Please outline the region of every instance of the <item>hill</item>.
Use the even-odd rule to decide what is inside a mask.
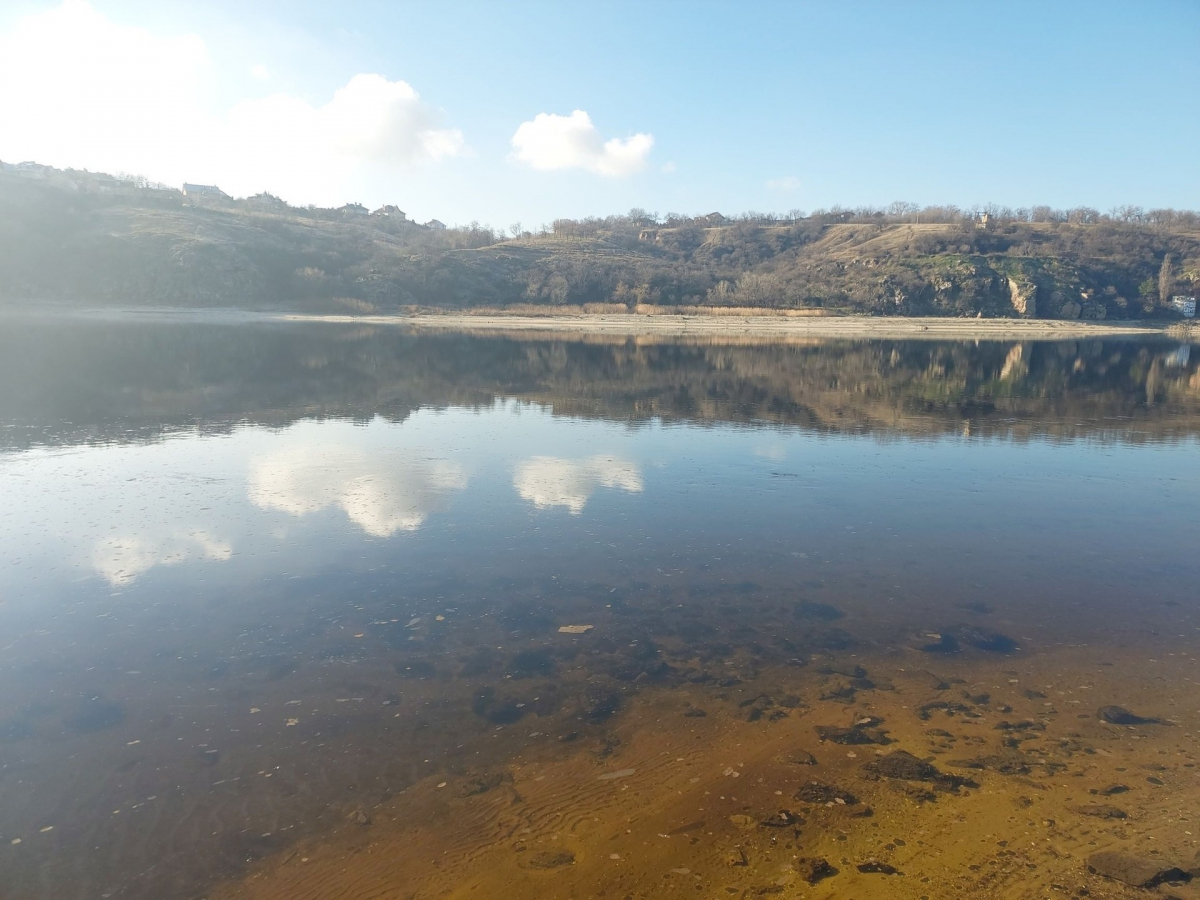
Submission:
[[[1200,215],[1187,212],[1123,209],[1104,216],[1093,210],[991,210],[986,217],[952,208],[824,211],[783,220],[765,215],[654,218],[639,211],[603,219],[559,220],[538,234],[503,235],[478,225],[448,229],[409,222],[402,215],[372,215],[353,205],[339,209],[293,208],[266,194],[242,200],[188,197],[169,188],[47,169],[37,179],[0,171],[0,303],[22,306],[44,304],[211,307],[329,312],[394,312],[414,308],[532,307],[545,311],[596,303],[613,312],[646,306],[757,307],[887,315],[1004,316],[1083,319],[1171,317],[1170,297],[1200,293]]]

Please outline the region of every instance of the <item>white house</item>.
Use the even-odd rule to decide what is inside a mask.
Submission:
[[[429,222],[425,223],[425,227],[435,230],[444,230],[448,227],[443,223],[435,219],[431,219]]]
[[[1195,296],[1186,296],[1178,295],[1172,297],[1170,301],[1170,308],[1179,313],[1185,318],[1195,318],[1197,303]]]
[[[406,221],[406,213],[394,205],[385,205],[371,212],[372,216],[393,218],[402,221]]]
[[[228,196],[216,186],[212,185],[204,185],[185,183],[183,185],[183,195],[191,197],[212,197],[223,198]]]

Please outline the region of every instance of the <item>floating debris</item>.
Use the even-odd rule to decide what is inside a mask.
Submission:
[[[593,629],[594,625],[563,625],[558,628],[558,633],[571,634],[584,634]]]

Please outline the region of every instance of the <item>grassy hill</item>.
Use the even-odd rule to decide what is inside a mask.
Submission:
[[[1094,211],[999,211],[983,228],[974,216],[957,210],[837,211],[784,221],[761,216],[652,219],[639,213],[585,221],[559,220],[551,229],[507,239],[485,227],[436,229],[393,218],[353,215],[337,210],[291,208],[269,197],[194,204],[177,192],[130,185],[101,192],[63,176],[36,181],[0,173],[0,304],[232,307],[305,311],[390,312],[413,308],[560,308],[598,303],[609,311],[650,306],[759,307],[893,315],[1006,316],[1084,319],[1170,317],[1164,296],[1200,293],[1200,215],[1167,211],[1102,216]]]

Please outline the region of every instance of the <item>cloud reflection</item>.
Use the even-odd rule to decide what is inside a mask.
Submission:
[[[595,456],[580,461],[546,456],[539,456],[518,464],[514,474],[513,483],[519,495],[539,509],[560,506],[566,506],[574,516],[580,514],[589,499],[598,487],[618,488],[631,493],[641,493],[644,488],[641,472],[636,464],[611,457]]]
[[[102,540],[92,549],[91,562],[93,569],[113,586],[126,585],[154,566],[178,564],[189,559],[228,560],[233,554],[232,544],[201,529],[186,533],[180,533],[161,538],[152,538],[136,534],[110,536]]]
[[[251,460],[248,487],[249,500],[258,508],[282,511],[298,517],[332,506],[340,507],[350,520],[372,537],[387,537],[399,531],[416,531],[430,514],[444,508],[446,492],[466,487],[467,479],[459,465],[443,460],[400,461],[344,446],[332,446],[324,448],[296,447]]]

